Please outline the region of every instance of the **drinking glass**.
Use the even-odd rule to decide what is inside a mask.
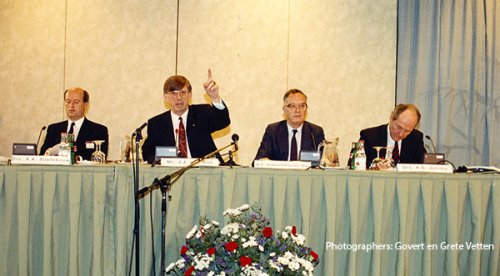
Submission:
[[[106,161],[105,153],[101,151],[101,146],[103,142],[106,142],[103,140],[95,140],[93,141],[96,146],[96,151],[92,153],[91,157],[91,161],[93,162],[100,163],[105,163]]]
[[[386,154],[384,162],[384,165],[386,165],[387,169],[391,169],[395,167],[396,166],[395,162],[392,158],[392,155],[393,147],[388,146],[387,148],[386,146]]]
[[[384,161],[384,159],[380,157],[380,150],[386,147],[378,146],[374,146],[372,147],[376,150],[377,154],[376,153],[376,158],[373,159],[370,165],[370,169],[373,170],[379,170],[378,164]]]

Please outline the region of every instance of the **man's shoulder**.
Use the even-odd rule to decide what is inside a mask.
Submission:
[[[67,122],[66,120],[64,121],[57,122],[49,125],[48,126],[47,130],[49,131],[50,130],[57,130],[55,129],[65,128],[67,126]]]
[[[283,121],[280,121],[268,124],[266,128],[266,129],[271,130],[275,130],[281,128],[286,128],[286,120],[281,120]]]
[[[377,133],[386,129],[387,129],[387,124],[383,124],[378,126],[362,129],[364,130],[361,130],[361,133]]]
[[[310,128],[311,130],[318,131],[323,131],[323,128],[320,126],[316,124],[306,121],[304,121],[304,128]]]
[[[169,118],[170,110],[168,110],[153,117],[148,120],[149,123],[157,121],[162,121],[166,119],[167,118]]]
[[[96,129],[106,130],[107,132],[107,127],[104,125],[90,120],[86,118],[85,117],[84,124],[86,124],[90,127]]]

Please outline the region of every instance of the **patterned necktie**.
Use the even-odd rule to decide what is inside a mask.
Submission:
[[[297,143],[296,136],[297,130],[295,129],[293,129],[293,135],[291,140],[290,157],[290,161],[294,161],[297,160]]]
[[[74,130],[75,122],[72,122],[69,130],[68,134],[73,134],[74,132]]]
[[[392,153],[392,158],[396,164],[399,163],[400,156],[399,154],[399,150],[398,143],[396,140]]]
[[[183,122],[182,117],[179,117],[179,138],[178,136],[179,142],[178,140],[179,143],[178,148],[179,146],[178,152],[179,150],[179,157],[184,158],[188,157],[187,156],[187,148],[186,137],[185,128]]]

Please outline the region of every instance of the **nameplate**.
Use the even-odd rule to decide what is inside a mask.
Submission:
[[[288,161],[266,160],[255,160],[254,163],[254,167],[257,168],[263,168],[284,169],[300,169],[304,170],[310,168],[311,166],[311,162],[309,161]]]
[[[161,161],[160,166],[173,167],[184,167],[189,165],[194,161],[198,159],[190,158],[161,158]],[[210,158],[212,159],[206,159],[197,164],[196,165],[196,166],[203,167],[216,167],[220,164],[219,160],[215,158]]]
[[[71,161],[70,156],[50,156],[28,155],[13,155],[11,159],[11,164],[18,164],[41,165],[71,165]]]
[[[433,164],[408,164],[398,163],[396,168],[398,172],[418,172],[439,173],[452,173],[454,172],[453,167],[449,164],[439,164],[441,165]]]

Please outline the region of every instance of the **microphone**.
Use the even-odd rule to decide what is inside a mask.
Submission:
[[[42,132],[46,129],[46,126],[43,126],[40,131],[39,134],[36,145],[36,149],[38,152],[38,148]]]
[[[433,148],[434,153],[437,153],[435,146],[433,142],[433,141],[429,135],[425,135],[425,138],[429,140],[430,141]]]
[[[239,150],[238,149],[238,145],[237,143],[239,139],[239,135],[235,133],[236,134],[233,134],[231,138],[232,138],[234,146],[235,146],[235,151]]]
[[[179,131],[176,127],[175,132],[175,144],[177,155],[178,158],[180,152],[179,151]]]
[[[143,129],[144,128],[147,126],[147,122],[144,123],[138,128],[136,130],[137,133],[141,132]]]
[[[313,143],[314,149],[315,150],[317,150],[317,148],[314,136],[312,132],[310,132],[311,139]]]

